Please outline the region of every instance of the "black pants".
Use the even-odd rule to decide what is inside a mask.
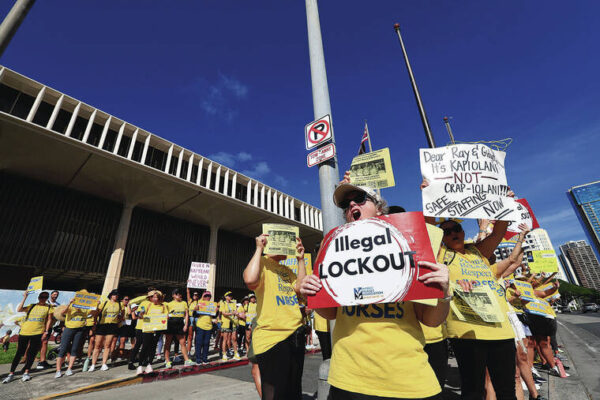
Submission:
[[[480,400],[485,397],[485,372],[487,367],[497,400],[516,400],[515,389],[515,375],[516,363],[515,359],[516,351],[514,339],[500,340],[450,339],[457,360],[461,381],[461,399]]]
[[[239,325],[237,328],[237,341],[238,349],[242,347],[245,342],[245,336],[246,332],[245,325]]]
[[[302,326],[284,340],[278,343],[266,352],[256,355],[260,371],[261,377],[262,400],[302,400],[302,378],[304,359],[305,339],[304,326]]]
[[[329,333],[330,332],[327,332],[315,331],[319,340],[323,360],[326,360],[331,358],[332,349],[331,348],[331,337]]]
[[[130,353],[129,363],[134,363],[138,355],[138,354],[143,342],[143,331],[140,329],[136,329],[135,332],[136,336],[135,337],[136,339],[135,344]]]
[[[558,350],[558,345],[556,337],[557,329],[557,323],[556,319],[551,319],[551,323],[552,327],[550,338],[550,342],[553,352],[557,352]]]
[[[153,358],[154,358],[158,341],[162,334],[162,332],[147,332],[143,334],[142,342],[142,347],[140,353],[140,366],[146,366],[152,364]]]
[[[446,339],[436,343],[426,344],[424,348],[425,351],[428,355],[428,359],[429,363],[433,370],[438,380],[440,386],[443,390],[445,383],[447,375],[448,365],[448,349]]]
[[[10,372],[14,373],[18,365],[26,350],[28,345],[30,346],[27,352],[25,365],[23,369],[26,371],[30,369],[41,346],[41,341],[42,335],[41,334],[37,335],[27,336],[23,335],[19,335],[17,348],[16,353],[13,359],[11,366]]]
[[[328,400],[409,400],[407,399],[393,398],[368,395],[346,391],[335,387],[331,386],[328,398]],[[412,400],[441,400],[442,396],[441,393],[430,397],[418,399],[409,399]]]

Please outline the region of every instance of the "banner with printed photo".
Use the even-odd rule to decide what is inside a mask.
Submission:
[[[474,286],[471,291],[467,292],[463,291],[459,285],[453,284],[454,297],[450,305],[452,312],[456,315],[459,320],[478,323],[484,322],[489,323],[499,323],[504,321],[505,316],[502,312],[494,294],[488,285],[483,285]]]
[[[297,243],[296,237],[299,237],[299,228],[295,226],[283,224],[262,224],[262,234],[268,234],[267,240],[267,244],[264,249],[264,254],[278,255],[293,256],[297,255],[296,247]]]
[[[534,292],[532,285],[528,282],[523,281],[519,280],[514,280],[514,284],[516,288],[520,293],[520,297],[525,300],[528,301],[535,301],[536,298]]]
[[[199,301],[198,303],[199,309],[198,307],[197,313],[201,315],[208,315],[215,316],[217,312],[217,308],[218,304],[216,302],[208,301]]]
[[[554,250],[534,250],[530,251],[526,251],[525,254],[527,258],[528,265],[532,274],[536,274],[544,272],[558,272],[558,260],[556,254]]]
[[[313,273],[319,275],[323,288],[314,296],[308,296],[308,308],[334,307],[380,303],[390,303],[402,301],[439,298],[443,297],[441,288],[437,285],[426,286],[417,278],[432,271],[428,268],[419,266],[419,260],[436,263],[422,213],[418,212],[409,212],[398,214],[386,215],[348,223],[333,229],[325,236],[319,256],[314,262]]]
[[[97,294],[90,293],[85,290],[75,292],[73,307],[76,308],[88,310],[94,310],[96,309],[101,296]]]
[[[540,226],[529,204],[525,198],[515,199],[514,203],[515,211],[512,215],[515,217],[515,221],[510,221],[508,225],[507,231],[504,237],[505,239],[509,239],[516,235],[522,231],[517,227],[523,223],[525,224],[532,230],[539,228]]]
[[[187,288],[207,289],[208,287],[211,266],[207,263],[197,262],[192,262],[190,268],[187,284]]]
[[[422,176],[429,182],[429,186],[422,190],[423,214],[427,216],[439,217],[504,220],[510,221],[515,219],[515,208],[513,198],[508,197],[508,189],[505,167],[505,152],[493,150],[484,144],[458,144],[445,147],[420,149],[420,163]]]
[[[168,314],[147,314],[149,315],[144,315],[143,320],[143,332],[149,332],[162,331],[167,329]]]
[[[353,158],[350,169],[350,175],[351,183],[358,186],[364,186],[378,189],[396,186],[390,156],[389,148],[382,149],[359,155]]]

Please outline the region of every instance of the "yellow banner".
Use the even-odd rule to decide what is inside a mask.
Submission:
[[[554,250],[534,250],[532,251],[528,251],[526,252],[528,264],[530,268],[531,273],[535,274],[545,272],[558,272],[558,261]]]
[[[152,314],[143,316],[143,332],[149,332],[162,331],[167,329],[168,314]]]
[[[373,188],[384,188],[396,186],[390,156],[389,148],[382,149],[359,155],[353,158],[350,169],[350,179],[352,184],[360,186],[365,186]]]
[[[32,278],[27,288],[27,293],[28,295],[34,293],[39,293],[42,291],[43,285],[43,276],[38,276]]]
[[[537,315],[548,317],[553,317],[554,313],[549,304],[545,301],[541,299],[536,299],[536,301],[527,303],[524,307],[531,313]]]
[[[262,234],[268,234],[267,240],[267,244],[264,249],[264,254],[292,256],[297,255],[296,248],[297,242],[296,238],[299,237],[299,228],[295,226],[283,224],[262,224]]]
[[[514,284],[516,288],[520,293],[521,295],[520,297],[525,300],[530,301],[535,301],[535,296],[534,291],[531,284],[528,282],[518,280],[514,280]]]
[[[217,303],[215,302],[199,301],[198,304],[199,308],[197,309],[198,314],[215,316],[217,311]]]
[[[87,292],[86,290],[82,290],[75,293],[73,307],[76,308],[88,310],[94,310],[97,308],[98,302],[100,299],[100,295]]]

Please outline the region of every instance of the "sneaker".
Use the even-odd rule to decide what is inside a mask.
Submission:
[[[31,379],[30,375],[28,373],[24,373],[21,379],[24,382],[30,381]]]
[[[73,374],[72,370],[71,369],[67,369],[65,373],[66,376],[72,376]]]
[[[226,355],[223,355],[221,359],[221,361],[228,361],[228,359]]]
[[[14,375],[12,374],[10,374],[6,376],[2,382],[2,384],[6,384],[13,380],[14,379]]]
[[[547,379],[540,376],[541,377],[535,376],[534,377],[534,381],[537,383],[543,383],[547,382]]]
[[[553,367],[555,368],[550,368],[548,371],[549,375],[554,375],[552,376],[560,377],[560,372],[557,366]]]
[[[172,367],[172,363],[170,362],[166,362],[165,364],[165,368],[170,368]]]
[[[144,370],[142,366],[139,366],[138,368],[137,366],[136,375],[140,375],[143,374]]]
[[[94,372],[95,368],[95,365],[91,365],[88,370],[88,372]]]
[[[89,368],[90,360],[89,358],[86,358],[83,364],[82,371],[83,372],[87,372]]]
[[[192,366],[196,364],[191,360],[189,359],[183,363],[185,364],[183,365],[188,366]]]
[[[527,391],[528,389],[525,383],[526,382],[524,382],[521,380],[522,387],[523,391]]]
[[[128,365],[128,369],[131,370],[136,370],[136,368],[134,364],[135,363],[130,362]]]
[[[162,361],[162,355],[160,354],[156,354],[155,356],[156,360],[160,361],[161,359]]]
[[[61,371],[56,371],[54,378],[56,379],[62,377],[62,375]]]
[[[144,371],[147,374],[149,374],[153,372],[153,369],[151,365],[149,363],[148,367],[147,365]]]
[[[531,369],[532,374],[536,377],[537,377],[541,378],[541,376],[535,367],[532,366]]]
[[[176,363],[182,362],[183,361],[183,357],[179,355],[173,358],[173,362]]]
[[[233,358],[235,360],[241,360],[241,358],[238,353],[239,352],[235,352]]]
[[[536,383],[534,384],[536,389],[536,390],[540,390],[541,387],[542,386]]]
[[[101,371],[105,371],[109,370],[109,367],[105,364],[104,363],[101,367]]]

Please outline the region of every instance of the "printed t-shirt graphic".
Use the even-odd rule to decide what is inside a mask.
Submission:
[[[390,303],[339,307],[337,311],[336,322],[333,334],[333,351],[328,381],[332,385],[343,390],[374,396],[401,398],[425,398],[439,394],[441,390],[424,350],[425,338],[414,311],[413,304],[409,302]]]
[[[257,311],[257,304],[255,303],[248,303],[244,308],[246,316],[246,324],[252,324],[252,323],[256,317]]]
[[[75,308],[71,306],[67,312],[65,318],[65,325],[67,328],[74,329],[81,328],[85,326],[87,321],[88,310],[80,309]]]
[[[142,312],[146,313],[150,304],[153,304],[149,301],[147,300],[143,300],[139,305],[137,310],[141,313]],[[138,318],[137,321],[136,330],[142,330],[143,332],[143,318]]]
[[[241,326],[245,326],[246,324],[246,318],[242,319],[243,318],[238,318],[238,324]],[[245,307],[242,305],[240,305],[237,309],[237,313],[245,313]]]
[[[86,320],[85,326],[90,328],[94,326],[95,316],[91,314],[88,314]]]
[[[221,312],[221,328],[224,329],[231,329],[232,327],[232,317],[223,315],[223,313],[232,313],[236,307],[230,303],[225,301],[221,301],[219,304],[219,309]]]
[[[45,328],[45,324],[47,319],[48,314],[52,312],[52,307],[47,305],[43,305],[33,304],[25,307],[24,311],[29,314],[24,320],[21,324],[20,335],[25,336],[30,336],[39,335],[43,333]]]
[[[173,300],[173,301],[166,303],[167,308],[169,316],[169,317],[174,318],[184,318],[185,316],[185,311],[187,307],[187,306],[186,302]]]
[[[101,307],[101,311],[100,318],[98,324],[112,324],[118,322],[118,318],[121,308],[120,303],[116,302],[106,301]]]
[[[495,278],[495,269],[491,267],[487,259],[483,257],[477,248],[473,245],[466,244],[465,247],[465,254],[453,251],[444,247],[440,252],[437,262],[443,262],[448,259],[452,260],[449,266],[449,280],[456,283],[460,280],[466,279],[470,281],[476,281],[482,285],[488,285],[493,292],[497,294],[497,300],[500,307],[500,311],[505,315],[508,310],[504,289],[497,282]],[[514,338],[514,333],[507,317],[502,323],[488,323],[484,322],[478,323],[460,321],[452,311],[448,314],[447,323],[447,327],[448,337],[464,339],[495,340],[511,339]],[[452,253],[455,257],[447,257],[447,253]]]
[[[260,262],[261,272],[259,285],[255,290],[257,305],[256,327],[253,331],[252,347],[255,355],[264,353],[288,337],[301,326],[301,315],[294,287],[297,277],[291,269],[263,255]]]

